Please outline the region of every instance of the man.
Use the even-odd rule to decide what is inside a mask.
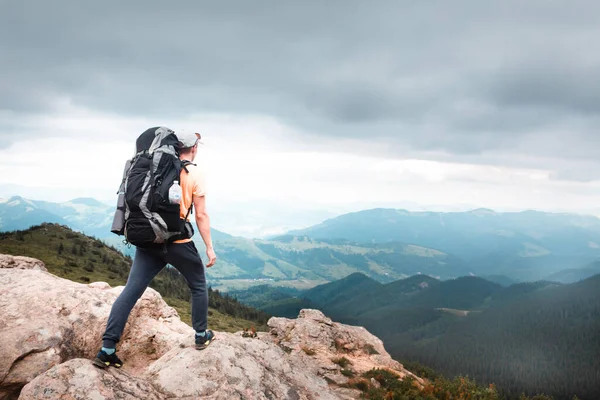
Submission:
[[[124,363],[116,356],[116,345],[120,339],[130,313],[135,304],[153,279],[167,263],[175,267],[185,278],[191,291],[192,301],[192,324],[195,331],[195,347],[200,350],[206,348],[214,339],[214,333],[207,329],[208,309],[208,295],[203,262],[192,239],[178,240],[168,244],[166,254],[162,246],[155,248],[137,248],[134,259],[125,288],[112,306],[103,339],[103,345],[93,363],[102,369],[110,366],[121,367]],[[180,206],[180,218],[185,219],[192,204],[198,229],[205,244],[208,258],[207,269],[216,263],[216,256],[212,245],[209,216],[206,211],[205,200],[205,187],[201,172],[196,165],[188,164],[187,168],[188,172],[182,169],[180,176],[180,184],[182,191]],[[199,134],[183,132],[176,135],[180,143],[180,159],[193,162],[198,152]]]

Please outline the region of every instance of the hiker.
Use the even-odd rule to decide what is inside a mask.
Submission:
[[[135,304],[153,279],[168,263],[177,269],[185,278],[191,291],[192,303],[192,324],[195,331],[195,349],[204,350],[215,338],[214,333],[207,328],[208,310],[208,295],[203,262],[191,237],[155,246],[137,246],[133,262],[125,288],[113,304],[102,339],[102,347],[94,360],[93,364],[101,368],[110,366],[121,367],[124,363],[116,356],[116,345],[120,339],[130,313]],[[201,172],[197,166],[186,162],[193,162],[197,154],[200,137],[198,133],[183,132],[176,135],[179,142],[179,158],[185,166],[181,171],[179,179],[181,190],[179,213],[182,220],[189,219],[190,206],[194,208],[196,224],[206,247],[206,254],[209,260],[205,267],[210,268],[215,264],[216,258],[211,239],[209,217],[206,212],[205,203],[205,187]]]

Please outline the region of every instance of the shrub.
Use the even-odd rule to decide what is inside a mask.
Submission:
[[[336,358],[332,359],[332,362],[338,365],[343,368],[345,368],[352,364],[350,360],[349,360],[345,357],[338,357],[340,358]]]
[[[93,272],[95,268],[94,264],[90,261],[88,260],[86,264],[83,269],[89,272]]]
[[[370,382],[367,380],[363,378],[351,378],[346,385],[351,388],[354,388],[362,391],[365,392],[369,391],[370,387]]]
[[[441,377],[423,387],[416,382],[415,379],[409,376],[401,380],[397,375],[390,371],[383,369],[373,369],[364,373],[361,377],[362,381],[357,378],[348,382],[348,387],[353,387],[363,391],[363,397],[371,399],[424,399],[428,400],[441,399],[466,399],[489,400],[499,400],[499,395],[493,384],[488,387],[477,386],[475,382],[464,377],[458,377],[453,380],[449,380]],[[370,384],[371,379],[375,379],[379,383],[380,387],[376,387]]]
[[[365,345],[364,349],[367,353],[371,355],[378,354],[380,353],[375,349],[373,345],[369,344]]]
[[[342,369],[341,374],[347,377],[353,377],[355,375],[353,371],[350,369]]]

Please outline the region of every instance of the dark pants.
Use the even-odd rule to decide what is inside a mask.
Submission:
[[[130,313],[132,309],[152,280],[168,263],[177,269],[185,278],[191,291],[192,303],[192,325],[196,332],[204,331],[207,327],[208,309],[208,294],[205,277],[204,266],[194,242],[186,243],[172,243],[167,246],[166,254],[162,248],[152,249],[137,248],[133,263],[125,288],[113,304],[105,332],[103,336],[103,347],[114,348],[120,339]]]

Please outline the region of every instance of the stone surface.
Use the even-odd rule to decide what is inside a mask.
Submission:
[[[306,368],[304,364],[298,364],[296,358],[290,357],[279,347],[270,342],[254,338],[243,338],[241,334],[219,333],[217,339],[206,350],[198,351],[193,348],[173,349],[158,360],[149,368],[146,377],[168,396],[176,398],[241,399],[335,399],[339,398],[325,380],[313,373],[312,368]]]
[[[57,277],[41,270],[18,268],[0,269],[0,361],[0,399],[14,392],[40,374],[58,364],[75,357],[92,358],[101,346],[101,337],[113,302],[121,291],[123,287],[111,288],[106,284],[81,284]],[[180,320],[175,310],[167,305],[156,291],[148,288],[132,311],[119,347],[119,354],[127,359],[125,368],[134,372],[146,368],[148,364],[180,343],[193,340],[193,329]]]
[[[423,383],[422,379],[405,370],[402,364],[392,359],[380,339],[368,332],[364,327],[341,324],[333,321],[318,310],[302,309],[297,319],[279,318],[271,318],[268,323],[271,339],[293,356],[297,356],[306,360],[308,358],[317,369],[316,373],[340,385],[347,383],[348,378],[341,374],[342,369],[348,369],[356,374],[360,374],[374,368],[385,368],[395,373],[402,378],[408,375],[413,376],[418,382]],[[348,365],[344,368],[340,364],[344,362],[343,358],[347,359]]]
[[[87,359],[73,359],[54,367],[34,379],[24,387],[18,400],[50,400],[54,399],[69,400],[87,399],[92,400],[137,400],[141,399],[150,400],[160,400],[165,399],[164,395],[156,390],[150,383],[135,377],[123,371],[112,368],[105,371],[97,369]]]
[[[15,256],[4,254],[0,254],[0,269],[29,269],[36,270],[47,271],[44,263],[40,260],[28,257],[20,256]]]

